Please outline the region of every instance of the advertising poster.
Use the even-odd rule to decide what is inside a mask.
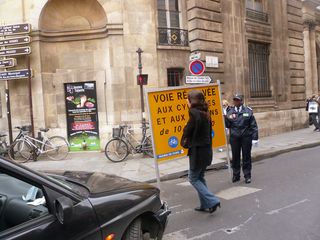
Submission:
[[[216,148],[225,146],[227,142],[226,140],[224,120],[222,110],[220,95],[220,89],[219,84],[211,84],[209,85],[205,85],[192,87],[172,88],[161,90],[148,90],[147,95],[151,125],[152,129],[154,146],[155,152],[155,156],[158,162],[179,158],[186,156],[187,151],[180,146],[180,140],[182,136],[183,129],[189,119],[187,101],[188,92],[195,89],[202,91],[209,105],[209,110],[211,114],[212,122],[213,147]]]
[[[96,83],[94,82],[80,82],[76,83],[65,83],[65,94],[66,108],[67,120],[68,138],[70,145],[70,151],[93,151],[100,150],[99,128],[98,121],[98,108],[97,104]]]

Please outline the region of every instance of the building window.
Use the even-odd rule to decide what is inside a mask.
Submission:
[[[171,87],[176,86],[180,86],[182,83],[183,77],[183,73],[184,69],[178,68],[174,68],[172,69],[168,69],[167,72],[168,86]]]
[[[269,78],[269,44],[266,44],[254,42],[248,42],[249,62],[249,71],[250,91],[250,95],[252,98],[267,97],[271,97],[270,83]]]
[[[268,14],[264,12],[263,8],[263,4],[262,0],[246,0],[246,15],[248,19],[250,19],[264,22],[268,22]]]
[[[181,29],[181,23],[180,18],[181,16],[181,12],[179,8],[179,0],[157,0],[158,17],[159,37],[159,45],[175,45],[188,46],[188,37],[187,30]]]

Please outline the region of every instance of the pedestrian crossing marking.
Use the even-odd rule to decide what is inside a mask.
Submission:
[[[226,200],[229,200],[237,198],[254,193],[260,191],[261,189],[238,186],[235,186],[237,187],[232,187],[228,189],[223,190],[214,195],[218,196],[216,197],[222,198]]]
[[[175,185],[182,186],[191,186],[190,182],[186,182],[188,181],[177,184]]]

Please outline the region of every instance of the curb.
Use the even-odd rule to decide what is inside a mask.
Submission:
[[[315,147],[320,146],[320,142],[312,142],[314,143],[309,143],[302,145],[291,147],[284,149],[275,150],[274,152],[270,152],[262,153],[261,154],[257,153],[257,154],[252,156],[252,162],[257,162],[265,159],[274,157],[283,154],[294,151],[311,148]],[[176,179],[181,178],[187,176],[188,172],[187,170],[183,170],[185,171],[181,171],[174,173],[165,175],[160,178],[161,181],[167,181]],[[209,166],[206,171],[210,171],[215,170],[215,171],[219,170],[228,169],[226,161],[224,164],[223,162],[219,163]],[[155,183],[157,182],[156,178],[146,181],[146,183]],[[225,158],[221,159],[226,160],[226,156]]]

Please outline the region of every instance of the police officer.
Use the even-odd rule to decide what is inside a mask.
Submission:
[[[236,182],[240,180],[240,154],[242,150],[242,170],[244,175],[245,181],[247,184],[251,183],[251,171],[252,167],[251,160],[251,154],[252,144],[256,145],[258,142],[258,128],[252,109],[248,107],[243,105],[243,96],[239,94],[235,94],[233,98],[234,106],[229,108],[225,117],[226,123],[226,127],[230,129],[230,143],[232,151],[232,161],[233,175],[232,182]]]

